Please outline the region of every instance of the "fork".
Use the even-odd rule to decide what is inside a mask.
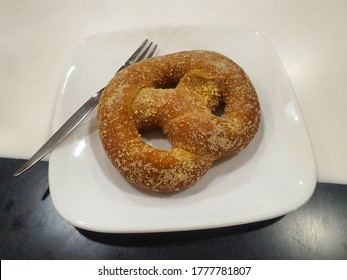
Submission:
[[[76,129],[76,128],[97,105],[105,87],[104,87],[95,94],[78,109],[50,138],[37,152],[14,173],[14,176],[18,176],[27,170],[35,164],[45,156],[52,150],[69,134]],[[142,43],[123,65],[117,70],[116,74],[130,65],[153,56],[157,48],[156,43],[152,48],[153,42],[148,43],[148,39],[145,39]]]

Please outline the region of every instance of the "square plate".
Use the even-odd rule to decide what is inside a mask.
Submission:
[[[84,102],[111,79],[117,69],[146,37],[158,43],[160,55],[184,50],[201,49],[217,51],[231,58],[245,70],[254,84],[260,100],[262,112],[261,126],[255,138],[247,148],[232,158],[217,161],[202,179],[193,186],[179,193],[167,195],[149,193],[138,189],[129,184],[114,168],[106,156],[98,138],[96,114],[95,110],[81,126],[52,152],[49,164],[49,185],[54,205],[62,217],[77,227],[93,231],[118,233],[178,231],[222,227],[254,222],[281,216],[300,207],[311,197],[316,185],[316,175],[314,158],[310,140],[291,85],[278,57],[268,41],[259,33],[248,29],[226,26],[167,26],[118,31],[99,34],[87,39],[80,44],[72,55],[60,88],[54,128],[58,128]]]

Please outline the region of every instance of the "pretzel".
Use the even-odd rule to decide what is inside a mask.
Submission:
[[[255,136],[260,122],[260,106],[256,92],[250,80],[241,67],[228,58],[218,53],[209,51],[185,51],[145,60],[130,66],[113,77],[102,94],[98,109],[98,122],[100,139],[108,157],[121,174],[134,184],[147,190],[159,192],[173,192],[193,184],[202,177],[217,159],[235,154],[245,148]],[[151,146],[142,140],[140,132],[154,128],[160,128],[172,144],[172,149],[166,150]],[[225,105],[224,115],[220,117],[212,113],[223,104]]]

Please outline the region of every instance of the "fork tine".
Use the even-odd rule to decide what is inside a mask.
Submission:
[[[153,42],[150,42],[150,43],[147,47],[141,54],[139,57],[134,60],[134,63],[138,62],[145,59],[151,58],[154,54],[157,48],[157,44],[156,43],[153,47],[152,46],[153,44]],[[152,49],[150,48],[152,47]]]
[[[147,58],[151,58],[154,54],[157,48],[157,44],[156,43],[152,50],[148,55]]]
[[[143,60],[146,56],[146,55],[150,49],[153,43],[154,42],[150,42],[150,43],[147,47],[141,54],[134,62],[137,62]]]

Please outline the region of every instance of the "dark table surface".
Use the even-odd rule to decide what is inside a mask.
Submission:
[[[323,183],[318,183],[316,190],[310,201],[297,210],[282,217],[262,222],[238,226],[206,230],[170,233],[142,234],[106,234],[86,231],[74,227],[62,219],[56,211],[50,198],[48,182],[48,162],[41,162],[19,177],[13,177],[13,173],[25,162],[21,160],[0,158],[0,202],[1,208],[0,225],[0,255],[2,260],[9,259],[347,259],[347,186]]]

